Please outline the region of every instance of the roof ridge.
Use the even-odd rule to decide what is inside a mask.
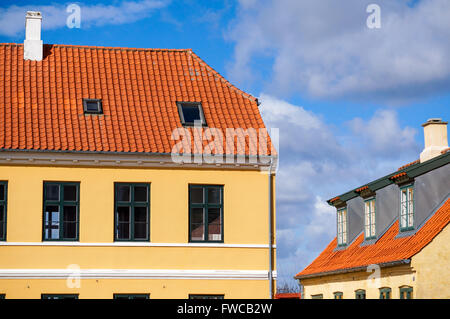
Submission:
[[[68,47],[92,49],[97,49],[116,50],[145,51],[163,51],[184,52],[192,52],[192,48],[180,49],[158,48],[144,48],[122,47],[100,46],[79,45],[65,44],[56,44],[46,43],[43,45],[50,45],[56,47]],[[0,43],[0,46],[23,46],[23,43]]]

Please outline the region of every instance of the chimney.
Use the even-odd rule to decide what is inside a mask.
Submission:
[[[441,118],[434,118],[429,120],[425,123],[421,125],[424,127],[424,132],[425,146],[424,150],[420,153],[420,161],[421,163],[437,156],[441,155],[441,151],[442,151],[448,148],[447,129],[447,122],[443,122]]]
[[[41,61],[43,57],[43,42],[41,39],[41,30],[42,16],[40,12],[32,11],[27,11],[26,18],[25,29],[24,52],[24,60],[28,60]]]

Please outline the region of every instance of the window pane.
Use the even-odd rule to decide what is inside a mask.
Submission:
[[[124,185],[119,185],[118,188],[118,193],[117,191],[118,199],[116,200],[120,201],[130,202],[130,186]]]
[[[184,120],[185,123],[194,123],[194,121],[199,121],[201,120],[200,116],[199,107],[198,105],[184,105],[183,104],[182,109]]]
[[[94,101],[90,100],[92,101],[86,101],[86,110],[90,112],[98,112],[99,110],[99,103],[98,101]]]
[[[136,222],[147,222],[147,208],[145,207],[134,207],[134,217]]]
[[[208,240],[221,240],[221,209],[219,208],[209,208],[208,211]]]
[[[147,239],[147,232],[148,226],[147,228],[147,223],[135,223],[134,226],[134,238],[137,239]]]
[[[64,201],[76,201],[77,199],[77,187],[74,185],[67,185],[63,186],[63,195]]]
[[[74,239],[77,237],[76,234],[76,227],[77,223],[75,222],[64,222],[63,225],[63,235],[64,239]]]
[[[191,239],[194,240],[204,240],[204,219],[203,208],[194,208],[192,209],[191,218]]]
[[[71,222],[76,222],[77,220],[77,213],[76,206],[64,206],[63,209],[63,220],[66,222],[70,221]]]
[[[59,185],[51,184],[46,184],[45,187],[45,200],[54,200],[58,201],[59,199]]]
[[[5,186],[4,184],[0,184],[0,200],[5,200]]]
[[[50,205],[51,206],[46,206],[44,218],[45,226],[45,239],[59,239],[59,207]]]
[[[191,203],[196,204],[200,204],[204,203],[203,188],[199,187],[192,187],[191,190],[190,194],[191,198]]]
[[[2,205],[0,205],[0,222],[3,222],[4,218],[4,206]]]
[[[118,219],[117,217],[118,222],[130,222],[130,207],[127,206],[123,207],[119,207],[121,206],[117,207],[117,211]]]
[[[128,207],[117,207],[117,238],[120,239],[130,239],[130,208]]]
[[[142,202],[146,202],[147,200],[147,187],[145,186],[135,186],[134,189],[134,200],[137,201]]]
[[[211,204],[220,204],[221,202],[221,189],[219,188],[209,188],[207,189],[208,193],[208,203]]]
[[[135,221],[134,226],[134,238],[137,239],[144,239],[148,238],[147,234],[148,234],[147,213],[147,208],[145,207],[135,207],[134,210],[134,217]]]

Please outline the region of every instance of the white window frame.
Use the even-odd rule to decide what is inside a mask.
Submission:
[[[346,246],[347,244],[348,235],[347,224],[348,217],[347,212],[347,208],[342,208],[337,210],[337,240],[338,246]]]
[[[373,197],[364,201],[365,212],[364,217],[364,227],[365,239],[368,240],[376,238],[376,199]]]
[[[400,230],[403,231],[414,230],[414,184],[409,184],[411,185],[404,186],[400,188],[400,216],[399,220]]]

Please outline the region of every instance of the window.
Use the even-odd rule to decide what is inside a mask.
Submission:
[[[0,294],[0,299],[5,299],[5,294]]]
[[[366,200],[365,203],[365,238],[366,240],[370,239],[374,239],[376,237],[376,233],[375,208],[375,200],[373,197],[372,199]]]
[[[412,185],[400,188],[401,199],[400,220],[400,230],[405,231],[414,229],[414,190]]]
[[[400,287],[400,299],[413,299],[413,288],[408,286],[404,286],[406,287]]]
[[[5,181],[0,181],[0,241],[5,241],[6,239],[6,221],[7,201],[7,182]]]
[[[43,229],[43,240],[49,241],[54,240],[63,240],[78,241],[79,225],[79,183],[67,182],[44,182],[44,216],[43,220],[44,224]]]
[[[333,295],[334,295],[334,299],[343,299],[343,293],[341,292],[334,292]]]
[[[87,114],[101,114],[103,113],[102,106],[102,100],[100,99],[83,99],[83,103],[84,113]]]
[[[42,294],[41,297],[41,299],[51,299],[55,300],[60,299],[78,299],[78,295],[76,294]]]
[[[224,299],[224,295],[211,295],[195,294],[197,295],[190,294],[189,297],[189,299]]]
[[[391,299],[391,288],[380,288],[380,299]]]
[[[338,242],[338,246],[345,246],[347,243],[347,210],[345,209],[341,209],[337,211],[337,234],[338,234],[337,238]]]
[[[150,198],[150,185],[141,183],[115,183],[115,241],[149,241],[149,220]]]
[[[317,294],[315,295],[311,295],[311,299],[323,299],[323,294]]]
[[[114,299],[130,300],[145,299],[149,299],[149,294],[114,294]]]
[[[201,103],[197,102],[177,102],[178,109],[180,118],[182,125],[187,126],[199,125],[200,126],[206,126],[206,121],[203,112]]]
[[[361,289],[360,290],[356,290],[355,293],[355,299],[366,299],[366,291]]]
[[[189,230],[189,242],[223,242],[223,186],[205,185],[189,185],[189,208],[190,214],[189,219],[190,223]]]

